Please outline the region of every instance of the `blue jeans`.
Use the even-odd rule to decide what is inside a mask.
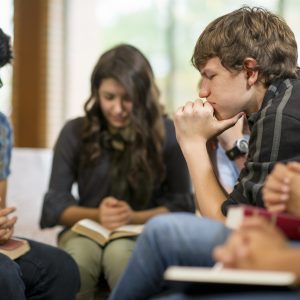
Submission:
[[[25,299],[44,300],[74,300],[77,292],[79,291],[80,286],[79,273],[76,265],[72,258],[65,252],[55,247],[29,240],[31,249],[28,253],[13,261],[4,255],[0,254],[0,299],[8,299],[21,300]]]
[[[283,300],[281,299],[288,300],[300,300],[300,294],[295,292],[281,292],[275,291],[273,292],[250,292],[240,293],[230,294],[232,293],[222,295],[218,294],[214,295],[214,294],[203,296],[197,295],[199,296],[189,296],[185,294],[180,293],[164,297],[154,299],[159,300]]]
[[[224,243],[230,231],[222,224],[213,220],[198,217],[192,214],[184,213],[173,213],[155,217],[148,222],[143,233],[138,239],[133,253],[125,270],[116,286],[113,290],[109,298],[111,300],[135,300],[148,299],[155,295],[159,294],[164,289],[162,277],[164,272],[168,266],[175,265],[198,266],[208,267],[213,265],[214,261],[212,255],[212,251],[215,246]]]

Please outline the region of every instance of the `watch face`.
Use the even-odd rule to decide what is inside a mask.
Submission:
[[[244,139],[241,139],[237,141],[237,146],[242,153],[248,153],[248,141]]]

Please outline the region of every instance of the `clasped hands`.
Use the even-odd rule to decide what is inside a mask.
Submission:
[[[269,222],[267,220],[260,217],[250,217],[245,219],[241,227],[233,232],[231,234],[224,244],[215,248],[213,255],[216,261],[222,262],[225,268],[251,269],[254,270],[279,270],[282,266],[278,265],[279,258],[286,254],[288,258],[290,249],[286,239],[280,231]]]
[[[227,129],[233,126],[243,114],[245,113],[241,112],[230,118],[223,120],[218,120],[215,116],[214,108],[212,106],[208,101],[203,101],[199,99],[193,102],[189,101],[183,106],[179,107],[177,111],[174,116],[174,122],[176,130],[176,136],[181,148],[185,148],[192,144],[195,144],[203,142],[205,143],[211,138],[218,135]]]
[[[134,212],[126,201],[119,200],[113,197],[107,197],[105,198],[104,198],[99,207],[99,215],[100,223],[106,228],[111,230],[116,228],[130,223],[133,217]]]

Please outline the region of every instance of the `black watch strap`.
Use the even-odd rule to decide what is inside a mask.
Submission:
[[[248,152],[248,142],[246,139],[242,138],[243,139],[238,139],[235,143],[233,148],[227,151],[226,152],[227,157],[231,160],[234,160],[239,157],[242,156],[246,155]]]
[[[245,155],[245,153],[243,153],[239,150],[237,146],[234,146],[233,148],[227,151],[226,152],[227,157],[231,160],[235,160],[238,157]]]

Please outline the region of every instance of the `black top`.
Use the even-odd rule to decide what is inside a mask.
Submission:
[[[248,158],[244,168],[241,172],[237,184],[232,192],[222,206],[222,211],[225,215],[229,205],[242,203],[254,205],[262,207],[264,206],[262,198],[262,188],[267,175],[270,173],[276,162],[300,161],[300,79],[287,79],[285,80],[279,80],[270,85],[263,100],[262,107],[258,112],[251,115],[248,120],[251,132],[249,143],[249,149]]]
[[[98,207],[103,198],[109,196],[110,186],[109,170],[110,166],[110,153],[103,150],[98,163],[94,166],[79,170],[79,156],[82,145],[81,138],[80,139],[83,126],[84,118],[80,117],[67,122],[61,131],[54,149],[54,154],[49,189],[44,198],[40,225],[42,228],[56,226],[60,215],[68,206],[77,205],[87,207]],[[151,199],[146,207],[131,207],[137,210],[154,208],[160,206],[165,206],[171,211],[187,211],[194,212],[195,209],[190,179],[186,163],[183,156],[176,139],[174,126],[172,121],[168,118],[164,118],[165,132],[165,140],[163,150],[163,159],[166,169],[166,177],[163,183],[154,188]],[[74,182],[78,187],[78,199],[74,197],[71,192]]]

